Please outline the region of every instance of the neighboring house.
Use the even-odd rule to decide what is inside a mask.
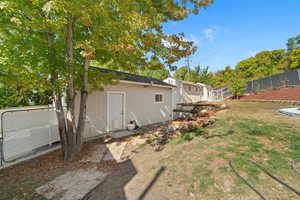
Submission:
[[[135,120],[138,126],[141,126],[155,123],[167,121],[172,119],[172,90],[174,86],[159,80],[143,76],[106,69],[100,68],[94,68],[106,73],[115,72],[117,76],[121,77],[118,84],[106,86],[103,91],[94,91],[89,94],[87,102],[87,112],[86,137],[100,135],[106,132],[115,131],[125,129],[130,121]]]
[[[212,92],[212,90],[210,86],[200,83],[193,83],[193,82],[177,80],[169,77],[163,81],[177,87],[173,89],[173,100],[174,98],[173,104],[173,108],[176,107],[176,104],[179,103],[195,102],[202,101],[207,101],[211,100]]]

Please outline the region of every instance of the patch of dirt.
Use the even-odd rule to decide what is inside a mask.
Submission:
[[[140,135],[138,136],[134,136],[127,139],[126,138],[127,143],[126,147],[123,152],[121,158],[123,160],[127,160],[132,158],[139,150],[143,145],[147,143],[147,139],[144,135]]]
[[[99,163],[103,154],[103,148],[99,148],[104,142],[100,139],[97,140],[91,141],[84,144],[82,150],[81,154],[78,158],[71,162],[65,163],[62,158],[62,154],[61,150],[57,150],[35,158],[17,164],[0,170],[0,189],[3,196],[9,196],[9,194],[14,194],[14,199],[33,199],[34,193],[34,187],[27,187],[27,185],[32,185],[33,181],[37,187],[45,183],[66,172],[71,171],[78,169],[85,169],[90,168],[91,164],[96,165],[99,170],[106,171],[112,171],[115,166],[109,162],[109,164]]]
[[[241,97],[242,100],[296,100],[300,101],[300,87],[295,87],[293,88],[286,88],[275,90],[273,90],[262,92],[258,94],[253,94],[246,96]]]

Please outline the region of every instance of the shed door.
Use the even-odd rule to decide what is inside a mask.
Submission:
[[[112,131],[123,129],[124,111],[124,94],[120,93],[109,93],[108,100],[109,100],[108,105],[109,103],[108,114],[108,120],[109,130]]]

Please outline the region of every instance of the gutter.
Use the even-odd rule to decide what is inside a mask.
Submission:
[[[171,86],[157,84],[151,83],[146,83],[131,81],[122,80],[118,80],[118,82],[122,83],[133,84],[147,86],[161,87],[168,88],[172,89],[170,88],[174,88],[177,86],[173,86],[169,85]]]

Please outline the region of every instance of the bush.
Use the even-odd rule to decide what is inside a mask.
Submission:
[[[232,81],[232,84],[230,90],[229,88],[230,92],[232,92],[234,96],[234,98],[238,98],[237,99],[243,95],[245,91],[245,86],[246,86],[244,81],[238,78],[234,78]]]

